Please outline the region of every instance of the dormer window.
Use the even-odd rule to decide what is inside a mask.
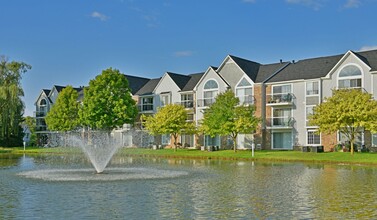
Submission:
[[[362,72],[360,68],[355,65],[347,65],[340,70],[338,77],[338,87],[339,89],[346,88],[361,88],[362,86]]]

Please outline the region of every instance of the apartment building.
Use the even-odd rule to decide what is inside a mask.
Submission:
[[[263,149],[291,150],[299,146],[324,146],[328,152],[335,144],[345,142],[345,138],[341,133],[327,134],[316,134],[317,127],[308,125],[308,117],[313,111],[313,107],[323,102],[324,98],[331,96],[333,89],[350,88],[362,89],[376,97],[377,91],[377,50],[358,52],[348,51],[344,54],[286,62],[281,61],[276,63],[263,64],[234,56],[228,55],[218,67],[209,66],[205,72],[190,74],[182,74],[167,72],[160,78],[150,79],[126,75],[134,98],[137,102],[140,115],[144,114],[149,115],[156,113],[158,108],[170,103],[182,104],[188,112],[188,121],[194,121],[198,127],[203,118],[203,114],[215,101],[217,95],[231,89],[240,100],[241,104],[256,105],[256,116],[261,118],[262,122],[255,134],[241,134],[238,138],[237,149],[248,149],[254,146]],[[187,147],[210,146],[218,146],[225,148],[232,146],[231,139],[224,137],[212,137],[205,135],[189,135],[183,134],[180,138],[180,144]],[[36,103],[37,111],[47,112],[53,102],[51,91],[43,89]],[[364,130],[358,137],[358,144],[368,147],[377,147],[377,135]],[[168,134],[153,138],[153,143],[161,145],[169,145],[171,141]],[[140,121],[135,126],[142,130]],[[41,97],[47,97],[44,106]]]

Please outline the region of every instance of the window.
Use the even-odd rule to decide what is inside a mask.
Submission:
[[[193,94],[181,94],[181,105],[182,105],[186,108],[193,108]]]
[[[142,111],[153,111],[153,97],[143,97],[141,101],[142,101],[141,110]]]
[[[240,104],[252,104],[253,102],[252,89],[252,85],[245,79],[247,78],[242,78],[242,79],[236,87],[236,97],[238,97],[240,101]]]
[[[209,80],[205,83],[204,87],[203,96],[203,106],[209,106],[214,103],[216,97],[218,93],[218,85],[216,81],[214,80]]]
[[[166,95],[161,95],[161,106],[164,106],[170,104],[170,95],[168,94],[164,94]]]
[[[357,66],[353,65],[348,65],[341,69],[338,76],[338,88],[361,88],[362,86],[362,73],[360,69]]]
[[[377,133],[373,133],[375,134],[372,134],[372,145],[373,147],[377,147]]]
[[[41,106],[45,106],[47,104],[45,99],[42,99],[39,104]]]
[[[169,145],[170,143],[170,134],[165,134],[161,136],[161,144],[164,145]]]
[[[218,85],[216,81],[214,80],[208,80],[204,86],[204,90],[211,89],[217,89],[218,87]]]
[[[291,85],[289,84],[287,85],[285,85],[273,86],[273,94],[284,94],[291,93]]]
[[[307,145],[319,145],[321,144],[320,135],[319,133],[318,135],[316,130],[308,130],[307,133]]]
[[[315,106],[306,106],[306,126],[310,126],[309,124],[309,120],[310,114],[311,116],[314,112],[313,110]]]
[[[291,149],[293,148],[292,141],[292,132],[290,131],[288,132],[276,132],[272,133],[272,149]]]
[[[306,85],[306,94],[307,96],[312,95],[318,95],[319,93],[319,82],[317,81],[313,81],[315,82],[307,82]]]
[[[288,108],[284,109],[278,109],[274,108],[273,111],[272,126],[282,126],[286,127],[288,126],[292,126],[291,109]]]

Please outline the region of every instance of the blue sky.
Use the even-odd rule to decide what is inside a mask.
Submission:
[[[25,74],[22,81],[25,93],[26,115],[32,115],[35,108],[34,102],[42,89],[50,89],[54,84],[79,86],[86,85],[104,69],[111,67],[115,68],[126,74],[154,78],[162,76],[166,71],[187,74],[205,71],[210,65],[218,66],[228,54],[237,56],[262,63],[273,63],[282,60],[297,60],[314,57],[340,54],[350,50],[377,49],[377,0],[147,0],[0,0],[1,5],[0,22],[0,55],[5,55],[11,60],[22,61],[32,65],[33,69]]]

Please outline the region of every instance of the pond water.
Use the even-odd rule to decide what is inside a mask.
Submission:
[[[135,158],[115,156],[103,174],[96,174],[88,161],[81,155],[59,155],[17,156],[9,154],[0,154],[0,219],[377,219],[377,167],[319,164],[287,163],[199,160]]]

